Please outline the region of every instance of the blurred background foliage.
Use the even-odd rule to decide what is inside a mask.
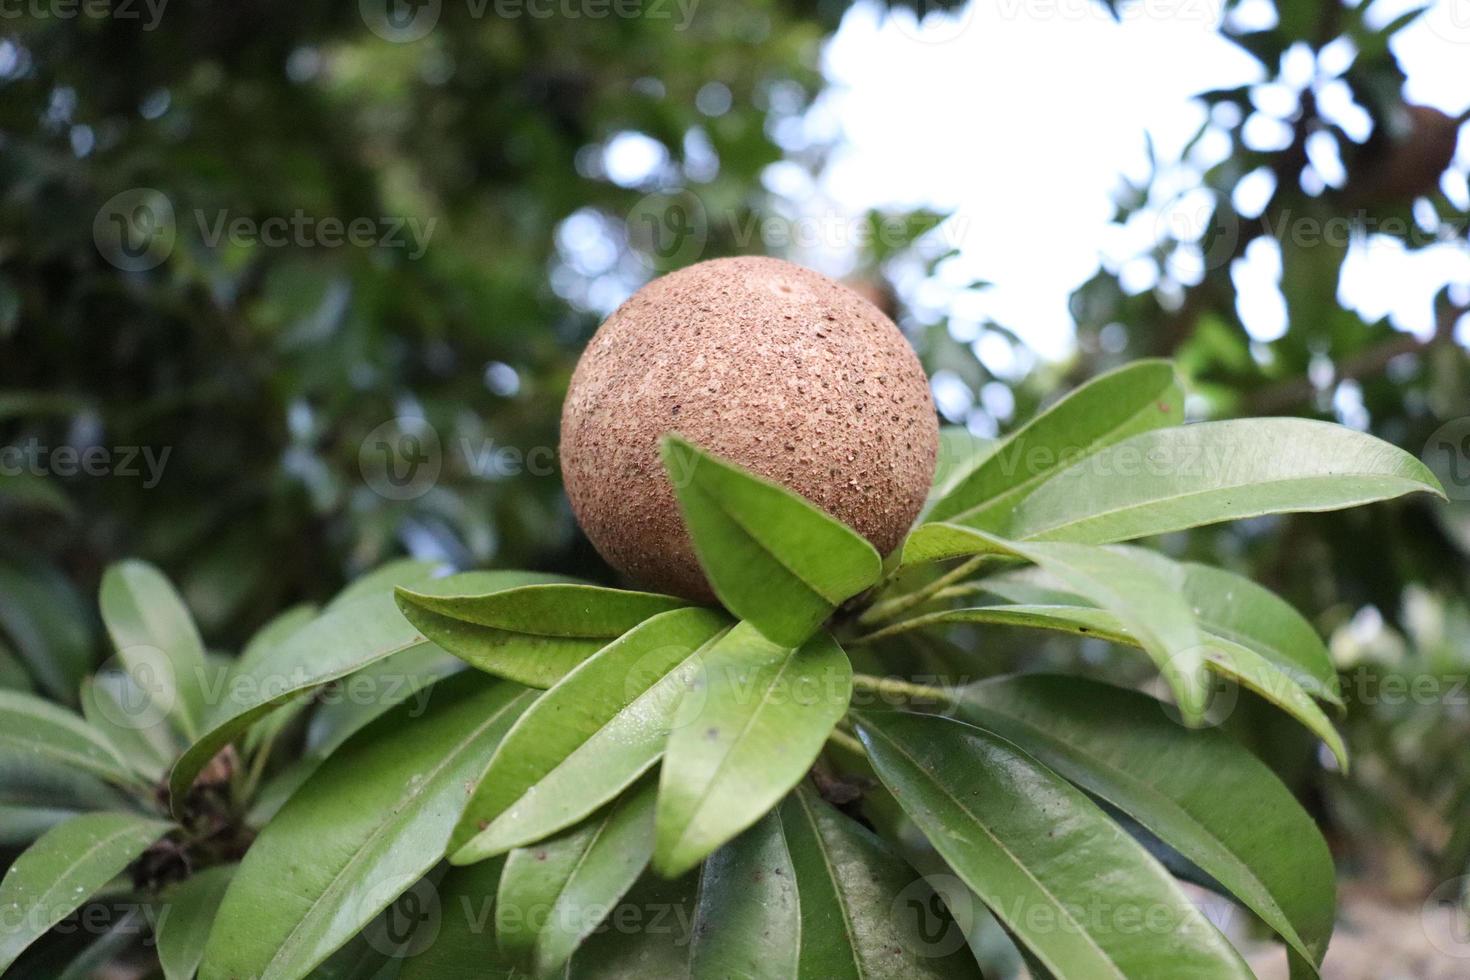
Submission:
[[[101,652],[93,599],[101,568],[124,555],[156,561],[179,583],[211,642],[230,647],[285,605],[330,596],[346,579],[404,552],[461,566],[523,567],[608,575],[572,524],[554,463],[560,405],[575,357],[606,311],[654,274],[701,258],[763,250],[803,257],[803,244],[752,233],[753,224],[801,212],[767,177],[773,164],[819,173],[836,143],[782,139],[822,92],[821,45],[844,17],[844,4],[737,0],[632,17],[502,17],[450,1],[422,38],[385,4],[169,0],[154,30],[122,17],[13,17],[0,22],[0,440],[14,459],[42,459],[0,475],[0,681],[69,700]],[[1334,641],[1351,709],[1344,723],[1362,765],[1351,781],[1319,769],[1308,739],[1245,702],[1230,722],[1290,779],[1324,821],[1346,864],[1369,875],[1391,860],[1396,888],[1419,896],[1470,860],[1470,706],[1452,680],[1470,670],[1467,586],[1470,370],[1463,345],[1470,283],[1443,291],[1430,337],[1362,319],[1337,300],[1346,247],[1292,234],[1293,220],[1343,220],[1419,247],[1467,224],[1440,186],[1464,121],[1404,100],[1402,72],[1388,41],[1414,14],[1372,28],[1369,7],[1327,1],[1279,3],[1275,26],[1245,34],[1219,27],[1263,66],[1262,85],[1201,94],[1210,111],[1198,138],[1230,141],[1208,166],[1151,157],[1152,174],[1118,193],[1116,224],[1152,219],[1167,200],[1202,201],[1189,224],[1152,242],[1153,286],[1137,289],[1108,261],[1072,295],[1076,356],[1057,364],[1028,354],[1012,323],[986,322],[981,331],[1010,345],[1022,370],[995,374],[977,356],[981,341],[909,302],[949,254],[934,213],[867,214],[871,235],[848,247],[849,281],[895,315],[931,369],[959,382],[970,397],[946,419],[986,435],[1004,431],[1074,383],[1137,356],[1173,356],[1192,382],[1191,418],[1285,413],[1339,420],[1426,455],[1457,499],[1261,520],[1173,536],[1166,549],[1248,573],[1289,598]],[[1346,37],[1357,53],[1341,76],[1372,121],[1369,135],[1347,133],[1301,92],[1283,150],[1253,150],[1241,134],[1261,87],[1275,84],[1294,50],[1322,51]],[[1240,320],[1232,265],[1258,238],[1279,238],[1287,331],[1273,342],[1254,341]],[[292,217],[370,220],[377,244],[329,247],[319,224],[281,246],[246,235],[211,238],[219,220]],[[1115,655],[1088,645],[1016,646],[1001,632],[964,663],[969,674],[1079,660],[1101,666]],[[406,493],[384,477],[382,450],[406,437],[432,455],[437,478]],[[112,452],[111,475],[69,474],[57,447]],[[160,478],[122,473],[125,447],[147,447],[163,463]],[[1441,678],[1440,694],[1389,701],[1385,681]],[[1331,182],[1313,160],[1329,140],[1347,177]],[[618,170],[614,147],[648,161],[633,177]],[[1267,189],[1260,207],[1238,207],[1245,180]],[[174,219],[158,239],[163,201]]]

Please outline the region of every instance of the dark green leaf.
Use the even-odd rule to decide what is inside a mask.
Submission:
[[[177,736],[160,712],[156,711],[148,695],[125,671],[105,671],[84,680],[81,689],[81,701],[84,718],[116,749],[133,771],[150,783],[157,783],[181,748]]]
[[[529,980],[528,975],[516,969],[497,949],[495,922],[496,917],[495,900],[504,859],[497,858],[469,866],[449,869],[439,883],[438,917],[428,916],[408,944],[413,954],[405,959],[399,980]]]
[[[960,692],[961,716],[1012,741],[1058,773],[1138,820],[1144,827],[1226,887],[1303,955],[1319,963],[1330,937],[1334,920],[1335,888],[1332,857],[1314,823],[1270,769],[1240,745],[1219,731],[1187,731],[1169,721],[1159,703],[1146,695],[1081,678],[1035,675],[981,682]]]
[[[389,593],[377,592],[351,600],[300,629],[245,668],[239,668],[223,681],[224,685],[205,731],[175,764],[170,774],[171,802],[177,809],[202,768],[222,749],[266,713],[301,692],[341,678],[394,653],[428,643],[398,611]],[[528,572],[469,572],[421,585],[423,591],[471,589],[486,591],[523,584]]]
[[[705,653],[688,692],[680,703],[660,774],[656,868],[668,878],[682,874],[775,806],[805,774],[848,705],[851,694],[851,667],[844,651],[824,632],[794,650],[772,643],[750,624],[742,622]]]
[[[712,587],[725,606],[778,643],[795,648],[815,632],[840,603],[874,584],[881,573],[882,559],[865,539],[797,494],[706,453],[671,433],[661,440],[663,458],[694,547]]]
[[[889,846],[865,828],[830,807],[804,784],[785,801],[779,814],[798,883],[801,931],[799,976],[832,980],[880,980],[891,977],[920,978],[977,978],[981,975],[960,931],[925,880],[919,877]]]
[[[1051,972],[1063,977],[1252,977],[1236,951],[1183,893],[1161,865],[1077,789],[1007,741],[954,719],[905,713],[865,712],[859,717],[859,733],[877,772],[942,857],[1008,928]]]
[[[170,889],[164,896],[162,914],[155,928],[158,958],[166,980],[192,980],[203,956],[206,940],[235,869],[235,865],[220,865],[198,872]]]
[[[131,813],[103,812],[80,815],[52,828],[17,858],[0,883],[0,918],[6,926],[0,933],[0,973],[4,972],[30,944],[80,906],[172,828],[171,824]]]
[[[537,688],[548,688],[593,653],[651,616],[688,605],[685,601],[666,596],[576,584],[540,584],[482,594],[426,594],[399,588],[397,598],[402,613],[433,641],[479,669]]]
[[[784,980],[798,976],[802,931],[797,879],[779,814],[773,811],[712,855],[701,869],[695,917],[696,925],[690,971],[691,978],[739,977],[748,980]]]
[[[37,683],[54,699],[65,704],[73,704],[80,681],[92,664],[91,618],[71,584],[52,567],[37,564],[22,571],[0,560],[0,627],[7,633],[16,653],[24,662]]]
[[[211,932],[200,969],[202,979],[303,977],[426,873],[440,858],[467,794],[507,729],[533,697],[525,688],[470,673],[436,686],[434,710],[415,720],[410,705],[382,718],[329,758],[259,834],[233,878]]]
[[[497,937],[501,951],[536,975],[547,974],[563,965],[639,877],[646,866],[653,849],[653,820],[656,785],[650,778],[627,792],[622,798],[582,824],[552,838],[511,852],[506,860],[496,899]]]
[[[480,860],[541,839],[579,822],[628,787],[662,755],[678,701],[705,650],[731,627],[728,618],[710,609],[689,608],[662,613],[635,628],[578,666],[536,702],[510,732],[491,763],[451,840],[452,859],[456,864]]]

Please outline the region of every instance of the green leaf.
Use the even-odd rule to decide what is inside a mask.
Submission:
[[[955,486],[966,478],[997,449],[1001,441],[975,435],[963,426],[945,426],[940,429],[939,448],[935,470],[931,483],[929,508],[935,507],[951,493]]]
[[[778,643],[795,648],[811,636],[842,602],[876,583],[881,572],[882,558],[864,538],[799,495],[707,453],[675,435],[664,435],[660,448],[694,548],[715,593],[726,607]]]
[[[376,592],[351,600],[314,620],[243,668],[238,667],[227,677],[205,730],[175,764],[170,774],[171,803],[177,812],[199,772],[222,749],[258,719],[297,694],[345,676],[397,652],[428,643],[398,611],[389,592]],[[523,584],[528,572],[468,572],[419,586],[426,591],[470,589],[485,591]]]
[[[978,978],[981,974],[964,940],[963,932],[952,922],[927,882],[877,836],[827,805],[808,786],[802,785],[781,806],[780,817],[798,885],[801,934],[799,976],[838,980],[879,980],[891,977],[920,978]]]
[[[656,614],[689,605],[685,601],[668,596],[574,584],[539,584],[481,594],[424,594],[400,588],[397,594],[399,608],[426,636],[478,669],[537,688],[548,688],[597,650]]]
[[[158,957],[166,980],[192,980],[203,957],[206,940],[227,888],[236,869],[234,865],[219,865],[199,872],[179,883],[165,894],[163,913],[155,928]]]
[[[315,619],[320,611],[311,603],[302,603],[285,610],[271,619],[253,635],[241,652],[234,668],[237,672],[248,670],[270,651]]]
[[[966,555],[994,555],[1018,557],[1037,565],[1071,590],[1112,613],[1138,646],[1152,657],[1174,693],[1185,721],[1193,724],[1202,720],[1209,693],[1206,648],[1190,607],[1150,560],[1138,558],[1138,553],[1065,542],[1021,542],[1005,540],[976,529],[951,524],[933,523],[921,526],[911,534],[903,552],[905,563]]]
[[[1336,901],[1332,856],[1314,823],[1272,771],[1241,745],[1219,731],[1187,731],[1172,723],[1153,697],[1076,677],[1032,675],[982,682],[963,689],[959,696],[960,717],[1010,740],[1056,772],[1129,815],[1232,892],[1304,957],[1320,964],[1332,931]]]
[[[1164,577],[1168,578],[1192,609],[1199,625],[1208,633],[1248,647],[1275,664],[1315,696],[1341,706],[1336,670],[1327,648],[1310,623],[1288,603],[1269,590],[1235,573],[1196,563],[1180,563],[1141,548],[1117,546],[1139,560],[1150,562]],[[1044,592],[1045,583],[1034,583],[1032,569],[990,578],[977,583],[987,591],[1019,603],[1070,603],[1082,601],[1077,597]]]
[[[1329,719],[1296,680],[1255,651],[1229,640],[1203,631],[1198,649],[1207,670],[1249,688],[1289,713],[1325,742],[1345,772],[1349,767],[1349,757],[1344,743]],[[931,624],[963,622],[1021,626],[1056,630],[1141,648],[1140,640],[1113,613],[1090,606],[1074,605],[1016,605],[960,608],[906,620],[902,625],[915,628]]]
[[[774,810],[760,819],[755,825],[715,852],[701,868],[695,917],[698,926],[691,955],[691,978],[739,977],[748,980],[787,980],[798,975],[802,930],[797,879],[779,813]],[[829,916],[824,922],[831,923],[837,917]]]
[[[102,618],[120,659],[140,686],[145,688],[183,736],[192,740],[199,731],[206,714],[206,670],[203,643],[189,611],[169,580],[159,570],[144,562],[129,560],[111,565],[103,575],[99,596]]]
[[[661,980],[690,976],[689,960],[697,929],[693,917],[699,876],[691,874],[672,881],[655,875],[645,875],[606,918],[606,924],[587,938],[567,966],[565,980]]]
[[[404,960],[398,980],[529,980],[528,975],[518,970],[497,949],[495,931],[496,910],[495,899],[504,859],[497,858],[469,866],[449,869],[438,885],[442,918],[428,917],[419,928],[426,931],[422,936],[416,933],[408,945],[418,952]]]
[[[168,823],[122,811],[83,814],[52,828],[16,859],[0,884],[0,919],[6,926],[0,933],[0,973],[4,972],[28,946],[81,905],[173,827]]]
[[[54,568],[36,561],[23,571],[0,560],[0,627],[8,634],[15,650],[39,685],[54,699],[65,704],[73,703],[81,680],[91,666],[93,645],[91,630],[92,617],[69,581]]]
[[[1055,473],[1080,459],[1139,432],[1180,423],[1183,417],[1184,395],[1171,362],[1144,359],[1100,376],[1075,390],[1012,434],[957,483],[933,508],[928,519],[998,528],[1016,503]]]
[[[331,757],[264,828],[247,853],[229,887],[208,940],[199,974],[203,979],[304,977],[438,862],[468,792],[505,732],[534,695],[515,685],[467,673],[436,686],[434,710],[415,720],[410,705],[383,717]]]
[[[57,766],[90,773],[115,784],[126,786],[139,786],[140,780],[112,744],[83,718],[46,700],[25,693],[0,690],[0,758],[28,755]]]
[[[831,637],[822,632],[795,650],[774,644],[748,623],[740,623],[705,653],[690,688],[681,701],[660,774],[655,868],[668,878],[684,873],[710,853],[758,820],[802,779],[846,709],[852,692],[852,669],[846,655]]]
[[[649,778],[588,821],[550,839],[510,853],[505,862],[496,899],[496,932],[501,952],[536,975],[549,974],[564,964],[644,871],[653,849],[653,821],[656,784]]]
[[[1233,948],[1178,887],[1166,870],[1088,797],[1006,740],[951,718],[906,713],[864,712],[858,717],[858,732],[877,772],[927,838],[958,875],[1050,972],[1063,977],[1236,977],[1248,980],[1252,975]]]
[[[460,864],[479,860],[540,840],[580,821],[627,788],[662,756],[678,700],[707,648],[731,627],[728,618],[712,609],[686,608],[663,613],[641,624],[582,663],[538,700],[511,730],[494,757],[451,840],[451,861]]]
[[[1205,422],[1142,433],[1110,447],[1053,476],[1018,505],[1003,533],[1009,538],[1108,543],[1270,513],[1335,510],[1421,491],[1444,496],[1438,481],[1417,458],[1375,437],[1335,424],[1292,417]]]
[[[153,706],[148,694],[124,671],[112,669],[84,679],[81,689],[81,704],[85,720],[117,749],[133,771],[151,784],[158,781],[181,749],[177,736]]]

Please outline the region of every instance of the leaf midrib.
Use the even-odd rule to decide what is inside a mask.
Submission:
[[[1172,504],[1203,496],[1290,484],[1337,483],[1345,477],[1378,479],[1405,484],[1411,488],[1404,492],[1413,492],[1413,488],[1423,486],[1406,477],[1384,474],[1354,474],[1349,473],[1239,482],[1171,495],[1156,497],[1092,513],[1082,517],[1047,526],[1027,533],[1021,537],[1022,541],[1038,540],[1041,535],[1050,535],[1079,526],[1102,521],[1115,516]],[[1227,518],[1207,518],[1204,523],[1212,523],[1227,519],[1233,521],[1281,512],[1278,507],[1268,507],[1264,509],[1233,513]],[[1343,505],[1336,502],[1293,507],[1291,512],[1317,512],[1341,509]],[[1176,526],[1170,525],[1146,532],[1151,535],[1192,527],[1195,523]]]
[[[522,692],[505,703],[446,754],[408,793],[400,797],[391,810],[387,819],[378,824],[305,911],[284,939],[262,972],[264,977],[284,959],[289,961],[298,937],[318,908],[341,887],[346,874],[356,866],[371,846],[380,840],[390,826],[401,826],[406,812],[411,804],[426,794],[441,774],[476,742],[514,706],[525,699],[530,692]]]
[[[1113,959],[1072,915],[1065,905],[1048,889],[990,829],[985,823],[958,798],[936,779],[905,749],[884,733],[872,726],[864,726],[866,730],[885,741],[911,765],[930,784],[973,820],[975,824],[1012,863],[1055,907],[1062,916],[1076,927],[1078,932],[1112,969],[1120,980],[1127,980],[1127,976]],[[1050,961],[1050,956],[1032,947],[1032,951],[1054,972],[1061,972],[1056,964]]]
[[[835,606],[838,600],[834,601],[818,590],[784,560],[767,546],[747,525],[732,513],[719,496],[705,487],[695,486],[714,506],[722,516],[748,537],[761,551],[785,572],[804,590],[819,601],[829,606]]]
[[[762,713],[769,707],[771,692],[796,659],[797,649],[787,650],[782,663],[766,685],[758,705],[750,712],[726,751],[715,766],[691,809],[691,815],[683,831],[675,842],[675,850],[683,846],[696,826],[700,814],[729,760]]]
[[[842,916],[844,934],[848,938],[847,946],[851,954],[856,973],[860,980],[866,980],[868,974],[862,959],[857,952],[856,933],[851,910],[829,853],[827,843],[822,834],[820,825],[807,800],[801,792],[796,792],[794,796],[809,824],[820,855],[822,859]]]
[[[1282,936],[1300,947],[1299,952],[1305,951],[1305,945],[1285,911],[1280,906],[1268,886],[1211,831],[1181,805],[1176,803],[1152,784],[1138,779],[1101,756],[1089,752],[1079,744],[1059,739],[1021,717],[989,705],[981,705],[981,709],[1008,719],[1044,744],[1082,764],[1101,770],[1155,805],[1173,812],[1185,823],[1214,845],[1219,858],[1233,865],[1249,881],[1253,882],[1264,896],[1269,908],[1282,918],[1291,934]],[[1115,795],[1099,792],[1102,796],[1132,815],[1156,834],[1159,821],[1148,821],[1141,815],[1125,808]]]

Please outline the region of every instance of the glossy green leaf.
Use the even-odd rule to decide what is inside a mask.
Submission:
[[[746,980],[788,980],[797,976],[803,934],[797,878],[779,813],[773,810],[742,834],[715,852],[701,868],[695,913],[696,929],[690,960],[690,978],[740,977]]]
[[[1209,422],[1144,432],[1114,445],[1053,476],[1017,505],[1004,532],[1007,538],[1109,543],[1219,522],[1281,512],[1334,510],[1422,491],[1444,496],[1438,481],[1417,458],[1375,437],[1336,424],[1293,418],[1268,418]]]
[[[99,595],[102,617],[119,658],[133,677],[152,696],[181,734],[192,740],[200,730],[206,714],[206,669],[203,643],[192,617],[175,588],[159,570],[144,562],[130,560],[111,565],[103,575]]]
[[[1174,693],[1184,718],[1192,724],[1202,719],[1209,693],[1206,648],[1190,607],[1150,560],[1142,559],[1132,552],[1064,542],[1021,542],[1005,540],[976,529],[951,524],[933,523],[921,526],[911,534],[903,552],[905,562],[971,555],[994,555],[1018,557],[1035,564],[1076,593],[1113,614],[1146,653],[1152,657]]]
[[[2,974],[28,946],[81,905],[173,827],[168,823],[127,812],[100,812],[80,815],[50,829],[15,860],[0,883],[0,966]]]
[[[154,708],[148,695],[125,671],[105,671],[84,680],[81,689],[82,714],[89,725],[99,733],[114,747],[132,770],[151,784],[158,781],[181,749],[178,737],[160,714]]]
[[[803,784],[781,806],[780,818],[798,884],[801,936],[798,977],[831,980],[876,980],[892,977],[919,978],[979,978],[980,972],[964,940],[963,932],[950,919],[927,882],[880,838],[823,802],[813,790]]]
[[[1196,563],[1179,563],[1154,552],[1128,546],[1117,546],[1141,561],[1147,561],[1168,579],[1189,604],[1202,630],[1257,651],[1315,696],[1341,705],[1336,669],[1323,641],[1308,621],[1289,604],[1269,590],[1236,573]],[[984,579],[976,585],[1016,603],[1065,604],[1083,601],[1078,597],[1047,591],[1047,583],[1034,581],[1033,569]]]
[[[993,453],[1000,444],[1000,440],[977,436],[963,426],[943,426],[940,430],[939,447],[934,474],[931,483],[929,510],[935,507],[949,495],[951,491]]]
[[[643,872],[652,853],[655,783],[648,778],[588,821],[550,839],[511,852],[505,862],[496,899],[496,934],[501,952],[537,976],[547,974],[563,965]]]
[[[1233,948],[1178,887],[1167,871],[1087,796],[1008,741],[952,718],[896,712],[863,712],[859,717],[859,733],[877,772],[927,838],[958,875],[1050,972],[1063,977],[1146,977],[1249,978],[1253,976]]]
[[[235,865],[220,865],[200,871],[171,888],[163,897],[163,910],[155,929],[158,958],[166,980],[192,980],[203,957],[206,940],[235,869]]]
[[[1016,503],[1054,474],[1078,460],[1139,432],[1178,424],[1183,418],[1184,395],[1171,362],[1145,359],[1109,372],[1078,388],[1009,436],[973,469],[956,482],[952,489],[932,508],[929,519],[998,529]]]
[[[82,717],[41,698],[20,692],[0,690],[0,759],[29,755],[56,766],[89,773],[119,785],[138,785],[141,779],[128,765],[114,746]]]
[[[797,494],[705,452],[671,433],[661,443],[663,458],[696,552],[716,595],[729,610],[753,624],[774,641],[794,648],[811,636],[842,602],[876,583],[883,561],[874,548],[860,535]]]
[[[226,677],[205,731],[176,762],[170,774],[171,804],[177,809],[200,771],[222,748],[244,732],[254,721],[299,693],[343,677],[399,651],[429,643],[398,611],[390,593],[378,592],[360,597],[324,614],[263,654],[258,660]],[[524,584],[528,572],[469,572],[419,585],[423,591],[468,589],[487,591]]]
[[[1157,837],[1225,886],[1303,956],[1320,963],[1332,931],[1335,902],[1334,861],[1316,825],[1272,771],[1241,745],[1219,731],[1186,731],[1168,720],[1161,704],[1146,695],[1082,678],[1032,674],[982,682],[960,691],[960,717],[1010,740],[1056,772],[1133,817]]]
[[[35,561],[22,569],[0,560],[0,625],[12,643],[14,650],[40,686],[54,699],[64,704],[73,704],[81,680],[92,665],[91,615],[70,583],[56,568]]]
[[[248,670],[266,654],[315,619],[321,613],[313,604],[302,603],[285,610],[271,619],[254,634],[242,650],[235,666],[236,671]],[[334,605],[341,599],[340,594]]]
[[[564,980],[666,980],[691,977],[689,969],[690,955],[695,936],[694,911],[699,876],[692,874],[671,881],[649,873],[640,879],[594,933],[585,940],[566,967]]]
[[[1249,688],[1289,713],[1325,742],[1345,772],[1350,765],[1346,745],[1330,720],[1294,678],[1252,649],[1205,631],[1200,634],[1199,652],[1207,670]],[[1017,626],[1063,631],[1141,648],[1140,640],[1113,613],[1092,606],[1074,605],[1032,605],[1014,604],[964,608],[930,614],[907,621],[903,625],[917,628],[924,625],[962,622]]]
[[[257,827],[272,819],[283,804],[306,782],[321,764],[355,733],[403,702],[413,702],[409,712],[417,718],[429,710],[433,683],[463,668],[463,662],[433,644],[418,644],[371,664],[309,697],[316,701],[307,728],[304,752],[264,784],[253,800],[246,819]]]
[[[511,730],[492,761],[451,840],[452,862],[468,863],[532,843],[579,822],[628,787],[662,756],[677,704],[706,649],[731,627],[728,618],[712,609],[686,608],[663,613],[641,624],[582,663],[538,700]]]
[[[199,973],[203,979],[304,977],[438,862],[469,791],[508,728],[534,695],[510,683],[467,673],[435,687],[433,710],[415,720],[408,705],[380,719],[332,756],[290,800],[254,841],[230,884],[208,940]]]
[[[596,651],[654,615],[688,605],[686,601],[667,596],[577,584],[537,584],[481,594],[426,594],[401,588],[396,596],[401,612],[429,638],[478,669],[534,687],[548,688]]]
[[[530,980],[529,975],[517,969],[497,950],[495,901],[504,859],[496,858],[465,867],[450,868],[438,884],[440,915],[427,917],[409,943],[411,955],[404,959],[398,980]]]
[[[754,823],[802,779],[846,709],[852,693],[852,670],[845,652],[823,631],[795,650],[774,644],[748,623],[740,623],[705,653],[688,692],[681,702],[660,771],[655,869],[669,878],[684,873],[717,848]]]

